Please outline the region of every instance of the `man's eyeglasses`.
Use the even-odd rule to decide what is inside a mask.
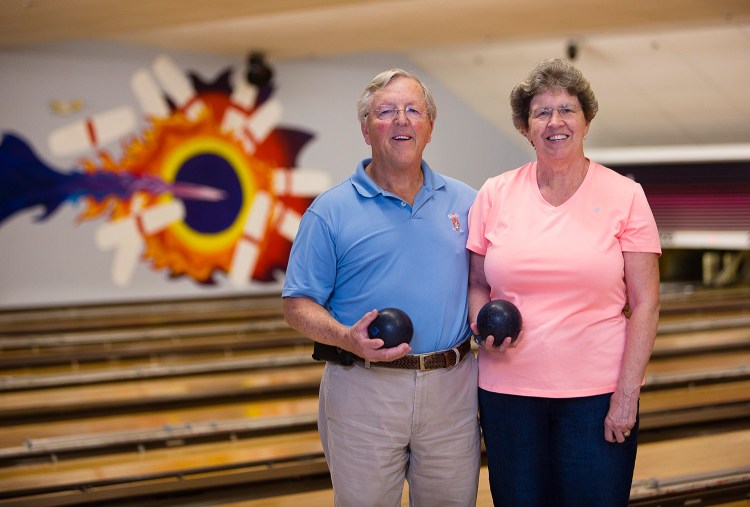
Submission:
[[[555,108],[545,107],[533,110],[530,115],[533,119],[548,121],[552,116],[554,111],[557,111],[560,117],[564,119],[568,119],[573,117],[581,110],[578,107],[570,105],[562,105]]]
[[[421,120],[424,115],[421,111],[411,106],[408,106],[402,109],[398,109],[391,106],[385,106],[371,111],[369,112],[375,115],[378,120],[389,121],[395,119],[400,112],[403,112],[411,120]]]

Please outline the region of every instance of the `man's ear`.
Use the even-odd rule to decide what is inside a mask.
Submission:
[[[360,127],[364,138],[367,145],[370,145],[370,139],[367,122],[366,119],[360,121]]]

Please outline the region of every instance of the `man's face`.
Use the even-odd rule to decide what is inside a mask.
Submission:
[[[429,119],[421,86],[414,79],[403,77],[396,77],[386,86],[373,94],[369,114],[360,124],[366,143],[372,147],[373,159],[376,164],[407,165],[421,162],[423,149],[429,143],[434,122]],[[392,118],[379,118],[378,113],[388,109],[397,111]]]

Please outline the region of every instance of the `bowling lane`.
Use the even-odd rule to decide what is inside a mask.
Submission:
[[[707,486],[714,486],[732,476],[750,477],[750,429],[646,443],[639,446],[638,456],[635,469],[631,498],[646,498],[660,494],[689,489],[694,489],[699,491]]]
[[[103,446],[110,442],[128,442],[135,447],[153,432],[161,434],[166,430],[178,432],[191,428],[187,436],[195,435],[199,430],[204,434],[217,433],[229,424],[257,428],[266,427],[271,428],[283,420],[314,422],[317,411],[317,395],[312,388],[310,393],[291,396],[280,393],[277,399],[260,399],[191,408],[175,408],[68,420],[6,425],[0,436],[0,457],[12,455],[22,456],[26,445],[32,445],[36,449],[52,446],[75,449],[77,445],[94,441]],[[665,428],[671,425],[699,421],[709,421],[726,416],[726,411],[731,410],[734,415],[747,414],[750,403],[750,380],[728,383],[681,387],[671,389],[644,391],[641,397],[642,428],[646,429]],[[171,435],[165,434],[160,438],[169,439]]]
[[[46,487],[60,487],[84,483],[90,484],[99,481],[153,481],[161,477],[165,480],[192,480],[188,475],[194,474],[198,475],[210,473],[211,468],[234,464],[238,474],[244,466],[244,473],[250,473],[254,470],[264,471],[272,467],[271,463],[305,456],[323,458],[317,431],[304,431],[291,434],[269,436],[165,449],[150,450],[142,452],[123,453],[64,461],[51,461],[18,465],[11,468],[0,468],[0,480],[5,494],[42,485]]]
[[[646,416],[653,411],[661,411],[683,409],[694,407],[705,407],[716,404],[750,401],[750,380],[715,384],[693,385],[671,389],[657,390],[644,390],[641,394],[640,406],[642,415]]]
[[[658,334],[664,334],[676,332],[699,331],[714,330],[732,327],[750,327],[750,310],[724,310],[713,312],[702,312],[698,311],[685,314],[660,314],[658,329]]]
[[[655,341],[652,358],[683,353],[707,352],[716,351],[723,349],[750,348],[750,327],[738,327],[712,330],[658,335]]]
[[[59,365],[48,364],[35,367],[7,367],[0,371],[0,383],[3,378],[41,378],[143,372],[144,376],[119,382],[81,383],[64,387],[0,393],[0,420],[17,421],[0,432],[0,449],[23,446],[24,439],[65,439],[79,436],[110,439],[118,433],[158,430],[163,427],[240,420],[280,419],[298,414],[313,418],[317,410],[317,388],[323,365],[309,360],[309,341],[301,348],[292,343],[271,345],[282,334],[282,330],[239,337],[253,345],[233,350],[234,337],[226,331],[211,349],[212,336],[168,336],[168,325],[152,335],[157,326],[127,327],[128,317],[124,314],[115,328],[131,350],[114,359],[74,361]],[[95,457],[62,455],[57,463],[21,463],[0,470],[0,484],[19,479],[22,484],[71,484],[78,481],[137,478],[150,473],[165,477],[184,472],[189,475],[200,466],[240,466],[240,471],[211,475],[232,484],[245,483],[268,472],[268,463],[276,459],[288,459],[292,470],[311,455],[316,466],[320,466],[319,439],[310,422],[281,434],[254,431],[240,435],[238,440],[165,443],[162,447],[135,452],[102,453]],[[747,311],[722,312],[718,305],[709,311],[679,312],[665,317],[665,332],[660,333],[647,374],[655,381],[683,373],[712,376],[715,371],[739,371],[750,363],[748,348],[750,326],[740,327],[742,319],[749,316]],[[668,390],[644,389],[641,403],[644,428],[667,412],[689,409],[697,411],[706,406],[739,404],[748,399],[750,381],[745,378],[719,385],[703,384],[675,387]],[[310,364],[275,368],[235,371],[209,370],[223,363],[295,355],[304,355]],[[105,334],[112,331],[104,323],[102,331],[91,326],[91,335],[79,336],[83,352],[96,354],[121,345],[107,342]],[[146,379],[150,367],[164,370],[207,366],[206,372]],[[193,323],[194,331],[205,325],[217,325],[205,314],[174,317]],[[726,467],[719,455],[697,458],[714,471]],[[478,505],[491,505],[484,469]],[[254,505],[319,505],[296,496],[291,504],[262,503]],[[321,505],[332,505],[331,490],[320,492]],[[670,468],[684,459],[676,450]],[[255,456],[264,463],[243,468]],[[254,448],[251,440],[261,446],[263,440],[270,448]],[[237,322],[229,320],[218,325],[237,326]],[[291,441],[304,433],[308,440]],[[713,441],[703,444],[709,447],[721,447]],[[659,419],[654,425],[658,428],[667,424]],[[280,307],[278,296],[270,306]],[[57,332],[44,331],[53,340]],[[651,442],[642,446],[641,458]],[[679,477],[669,477],[665,480],[680,481]],[[67,337],[77,339],[73,330]],[[230,310],[242,313],[241,306]],[[278,400],[270,400],[278,392]]]
[[[122,380],[133,376],[133,371],[137,371],[140,378],[147,378],[151,369],[154,375],[159,375],[159,369],[184,368],[194,365],[197,370],[203,365],[213,365],[220,371],[224,362],[229,369],[232,362],[273,366],[274,364],[311,363],[312,343],[305,338],[303,342],[274,346],[274,340],[265,336],[262,347],[246,349],[224,349],[220,346],[194,353],[177,348],[158,354],[149,355],[146,348],[136,357],[119,359],[115,356],[98,361],[80,361],[31,367],[26,366],[22,367],[1,369],[0,390],[6,391],[15,387],[20,389],[27,383],[31,385],[44,385],[45,379],[51,386],[55,378],[59,379],[61,386],[66,382],[75,383],[75,376],[82,376],[81,382],[87,382],[86,375],[93,381],[97,381],[97,373],[103,379],[108,377],[116,379],[120,372]]]
[[[644,444],[640,445],[634,476],[634,483],[631,489],[631,501],[652,497],[675,488],[694,488],[698,490],[719,480],[717,475],[720,471],[731,475],[743,471],[750,474],[750,429],[748,430]],[[245,501],[237,500],[221,503],[221,507],[295,507],[301,505],[308,507],[328,507],[333,504],[332,490],[327,489],[316,491],[290,494]],[[481,468],[480,475],[477,507],[492,507],[486,466]],[[408,507],[408,486],[405,486],[401,506]],[[725,507],[746,506],[748,501],[725,503]],[[655,490],[655,484],[661,484],[660,493]],[[706,505],[697,501],[689,504]]]
[[[3,353],[18,350],[36,354],[83,350],[87,347],[100,346],[114,352],[118,346],[146,344],[157,345],[163,343],[178,345],[207,337],[215,337],[219,339],[260,336],[266,333],[294,333],[282,318],[264,318],[245,321],[227,320],[197,323],[165,322],[144,327],[136,325],[125,328],[89,329],[32,332],[9,336],[0,334],[0,343]]]
[[[265,295],[243,296],[191,299],[181,299],[97,305],[81,305],[66,307],[48,307],[1,310],[0,315],[0,337],[30,332],[77,330],[98,328],[103,329],[155,325],[178,322],[204,322],[231,319],[248,319],[262,317],[281,316],[281,297],[277,294]],[[680,314],[702,314],[704,318],[711,313],[722,310],[735,312],[743,309],[750,310],[750,287],[723,289],[702,289],[662,293],[662,319],[678,319]]]
[[[94,409],[98,406],[120,406],[185,400],[207,398],[213,394],[219,396],[242,395],[270,390],[292,389],[300,386],[310,388],[318,383],[323,364],[309,361],[306,352],[300,355],[300,365],[289,368],[230,371],[222,371],[221,367],[207,368],[204,373],[211,373],[211,381],[207,383],[205,375],[196,374],[176,377],[137,378],[149,376],[145,368],[141,373],[137,367],[124,370],[135,378],[123,382],[92,384],[83,383],[64,387],[40,389],[32,391],[12,391],[0,392],[0,404],[3,408],[3,417],[33,413],[36,408],[55,411]],[[712,376],[719,372],[746,372],[750,359],[750,351],[735,351],[713,354],[703,354],[696,356],[679,356],[652,360],[647,367],[647,384],[658,384],[677,376],[692,375],[695,379],[703,375]],[[220,361],[219,366],[232,366],[230,361]],[[108,375],[117,373],[116,369],[109,369],[104,372]],[[170,365],[163,365],[168,372]]]
[[[687,290],[672,290],[662,283],[661,300],[663,314],[672,313],[682,313],[703,312],[707,310],[732,308],[733,309],[750,309],[750,286],[742,286],[722,288],[702,288],[696,289],[692,287]]]
[[[265,317],[281,316],[282,304],[280,295],[273,295],[220,297],[219,298],[181,299],[98,305],[79,305],[67,307],[45,307],[0,311],[0,336],[19,335],[23,333],[44,332],[78,331],[85,329],[108,329],[126,327],[160,325],[179,322],[215,322],[220,320],[237,319],[243,320]]]
[[[5,418],[46,414],[70,414],[79,411],[119,408],[150,405],[155,406],[184,402],[213,401],[234,396],[239,397],[292,391],[296,389],[317,389],[323,368],[322,364],[314,363],[309,365],[283,369],[223,373],[215,372],[209,377],[202,375],[193,375],[182,377],[177,381],[173,378],[164,378],[44,389],[35,390],[32,397],[25,391],[0,393],[0,404],[3,408],[0,417]]]
[[[646,371],[647,385],[659,383],[667,379],[691,375],[697,378],[705,374],[707,379],[721,372],[741,374],[748,374],[750,362],[750,350],[740,350],[727,352],[709,353],[688,356],[658,357],[654,358],[648,363]]]
[[[144,412],[60,421],[36,421],[26,424],[6,425],[0,433],[0,456],[3,449],[24,446],[27,439],[31,441],[58,437],[83,438],[97,435],[104,436],[114,433],[132,433],[169,428],[173,428],[243,419],[252,420],[305,415],[316,415],[318,404],[317,396],[311,395],[282,396],[276,399],[266,399],[187,408],[173,408]]]

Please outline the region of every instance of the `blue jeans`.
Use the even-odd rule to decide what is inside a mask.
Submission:
[[[494,505],[508,507],[622,507],[628,504],[637,450],[638,420],[629,437],[621,444],[607,442],[604,438],[604,420],[609,408],[610,394],[577,398],[540,398],[500,394],[479,389],[480,421],[487,452],[490,487]]]

